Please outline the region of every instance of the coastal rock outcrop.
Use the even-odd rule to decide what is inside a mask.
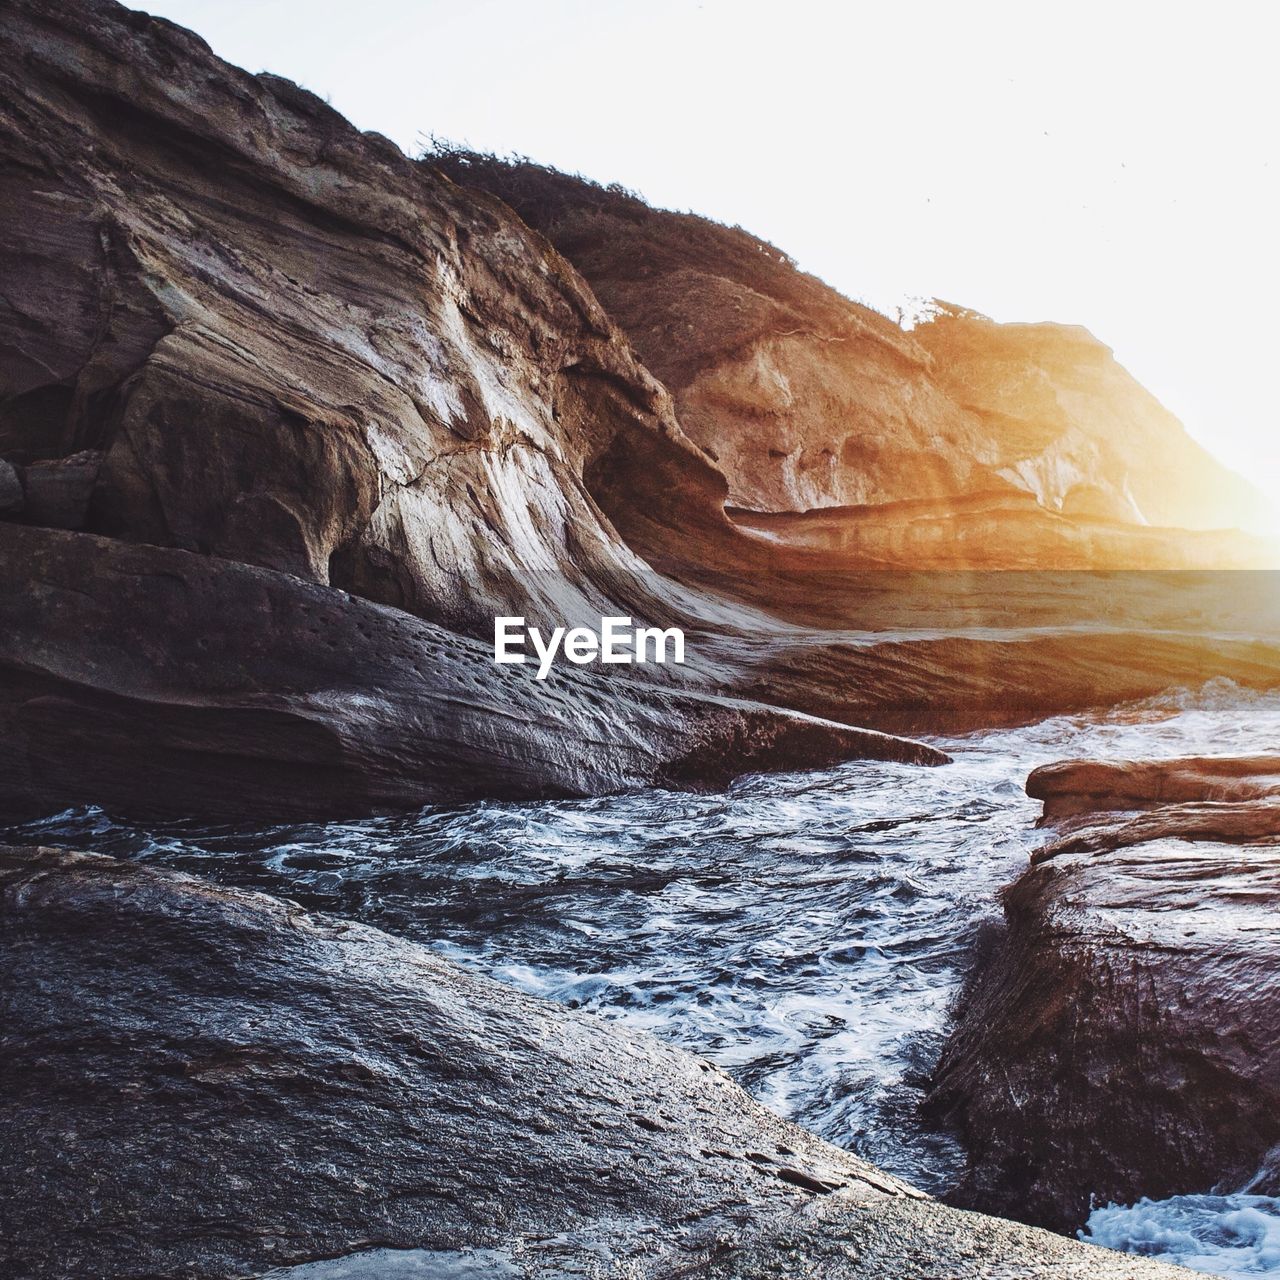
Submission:
[[[727,781],[735,769],[832,761],[856,739],[878,747],[877,736],[706,697],[710,684],[668,667],[645,675],[689,694],[644,693],[638,681],[559,677],[536,690],[518,676],[500,681],[473,638],[491,639],[495,615],[530,615],[546,627],[626,614],[664,625],[717,608],[653,572],[622,539],[591,493],[586,478],[607,469],[618,514],[632,509],[686,547],[741,539],[723,513],[724,478],[680,430],[666,392],[644,368],[575,270],[502,203],[413,163],[383,138],[361,133],[315,96],[273,75],[252,76],[220,62],[193,33],[102,0],[14,0],[0,34],[0,192],[6,296],[0,308],[0,570],[6,583],[4,798],[16,805],[93,801],[201,814],[347,812],[453,798],[594,792],[647,783]],[[42,536],[21,526],[79,531],[79,541]]]
[[[937,1071],[931,1105],[957,1125],[968,1149],[969,1167],[955,1202],[1066,1230],[1081,1227],[1092,1205],[1254,1185],[1256,1191],[1280,1191],[1272,1173],[1255,1180],[1280,1136],[1280,812],[1273,789],[1280,757],[1097,763],[1067,762],[1031,775],[1056,831],[1004,897],[1006,930],[982,958]]]
[[[627,494],[652,514],[672,509],[722,525],[723,478],[682,434],[665,391],[642,366],[575,270],[501,203],[413,163],[384,138],[360,132],[316,96],[277,76],[252,76],[218,60],[198,37],[168,22],[95,0],[13,0],[0,33],[0,144],[5,302],[0,308],[0,456],[25,469],[27,500],[21,519],[251,563],[346,589],[458,629],[485,630],[494,614],[581,603],[587,611],[660,612],[641,563],[616,536],[583,486],[584,471],[604,452],[627,469]]]
[[[1115,358],[1111,350],[1083,327],[1051,323],[999,324],[971,310],[938,303],[928,323],[917,326],[912,336],[932,357],[933,376],[959,405],[982,420],[999,449],[993,463],[998,473],[1053,512],[1111,522],[1191,529],[1267,528],[1271,517],[1262,495],[1241,476],[1219,464]]]
[[[683,427],[725,471],[732,506],[768,511],[802,511],[813,507],[959,495],[982,484],[984,444],[979,422],[962,411],[928,376],[929,356],[898,325],[802,272],[784,252],[739,228],[726,227],[696,216],[653,209],[635,195],[528,164],[448,151],[425,158],[461,183],[499,195],[578,267],[605,308],[626,332],[641,358],[672,393]]]
[[[719,1276],[814,1275],[863,1280],[1006,1275],[1138,1280],[1185,1273],[946,1207],[764,1110],[712,1065],[673,1047],[475,976],[419,946],[268,897],[104,857],[42,848],[0,848],[0,960],[6,974],[0,1031],[0,1108],[7,1138],[0,1151],[0,1245],[11,1271],[33,1280],[247,1276],[316,1259],[413,1249],[444,1274],[467,1263],[501,1276]]]
[[[990,449],[929,374],[930,356],[888,320],[854,307],[754,238],[608,196],[654,244],[636,260],[635,288],[608,295],[628,324],[621,330],[576,267],[500,198],[359,131],[298,85],[228,67],[190,32],[103,0],[11,0],[0,33],[0,266],[9,282],[0,303],[0,571],[5,583],[3,799],[19,807],[84,802],[203,815],[359,812],[438,799],[596,792],[651,783],[709,785],[743,769],[813,765],[865,751],[936,757],[846,726],[918,731],[1012,722],[1225,674],[1246,684],[1280,681],[1277,647],[1198,634],[1126,646],[1111,615],[1097,632],[1062,614],[1063,634],[1025,631],[1042,598],[1007,622],[1015,637],[985,632],[1010,590],[966,587],[898,637],[882,585],[845,576],[852,562],[927,564],[944,526],[913,518],[857,547],[732,520],[724,507],[741,469],[690,440],[675,413],[681,395],[764,324],[779,340],[808,342],[817,381],[819,349],[862,351],[838,377],[867,414],[921,413],[879,462],[849,462],[848,490],[883,504],[891,476],[920,494],[967,492]],[[507,686],[481,657],[496,615],[525,615],[545,629],[617,616],[690,629],[691,662],[610,673],[566,672],[505,708]],[[709,307],[721,329],[672,328],[647,346],[631,331],[652,305],[703,308],[707,288],[742,294],[742,306]],[[814,382],[795,401],[805,431],[846,412]],[[1001,525],[1031,563],[1051,544],[1012,518]],[[322,615],[342,633],[318,667],[308,628]],[[1001,546],[988,510],[955,546]],[[747,402],[722,390],[684,406],[708,433],[710,405]],[[78,597],[64,585],[78,556],[87,570]],[[125,635],[164,678],[118,650]],[[424,661],[420,633],[453,658]],[[650,352],[677,398],[639,361]],[[922,440],[936,443],[937,466],[922,464]]]
[[[911,332],[801,271],[785,253],[742,230],[689,214],[653,209],[635,194],[521,162],[445,148],[425,159],[462,183],[498,194],[577,266],[651,371],[670,389],[684,430],[716,460],[728,479],[730,505],[751,513],[799,513],[832,507],[846,512],[843,545],[873,559],[913,565],[945,552],[952,563],[1020,564],[1019,552],[1057,568],[1065,539],[1076,563],[1159,567],[1159,540],[1177,546],[1170,529],[1234,529],[1266,525],[1266,502],[1249,483],[1217,462],[1087,331],[1074,326],[999,324],[971,311],[936,302]],[[1275,559],[1275,550],[1220,541],[1211,557]],[[1126,537],[1146,524],[1164,528],[1162,539]]]
[[[279,572],[180,551],[50,530],[0,525],[0,812],[37,813],[98,801],[139,814],[273,820],[349,814],[487,797],[516,798],[592,794],[643,785],[715,786],[753,769],[814,767],[861,755],[937,765],[947,758],[932,747],[767,706],[559,668],[538,682],[531,665],[495,668],[490,647],[390,608]]]
[[[738,528],[835,561],[888,569],[998,571],[1051,569],[1060,572],[1117,568],[1152,571],[1178,570],[1271,569],[1278,558],[1275,544],[1266,537],[1242,534],[1232,529],[1178,530],[1077,515],[1045,506],[1034,492],[998,490],[947,498],[906,499],[873,505],[829,506],[796,513],[729,510]]]
[[[1026,794],[1043,802],[1042,825],[1075,815],[1153,809],[1188,802],[1228,802],[1256,800],[1280,794],[1280,755],[1183,757],[1174,760],[1064,761],[1036,768],[1027,778]]]

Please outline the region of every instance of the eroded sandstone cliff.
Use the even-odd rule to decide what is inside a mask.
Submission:
[[[1110,349],[1082,327],[1059,324],[1000,324],[963,308],[938,303],[929,322],[916,327],[912,336],[932,355],[932,374],[958,404],[979,418],[998,447],[994,461],[997,475],[1030,494],[1046,509],[1081,519],[1186,529],[1265,529],[1271,521],[1264,498],[1244,478],[1224,467],[1186,432],[1184,426],[1118,363]]]
[[[1141,621],[1053,609],[1053,635],[1033,628],[1045,602],[988,581],[884,587],[850,569],[980,563],[1121,563],[1140,544],[1043,507],[1005,476],[999,503],[946,498],[990,482],[997,459],[975,415],[942,391],[925,348],[882,317],[851,305],[754,238],[597,191],[583,214],[583,183],[554,178],[554,219],[504,193],[576,258],[626,326],[620,330],[575,265],[467,172],[465,185],[352,126],[297,85],[226,66],[194,34],[103,0],[11,0],[0,36],[0,252],[7,285],[0,303],[0,568],[8,590],[0,720],[9,804],[28,810],[53,803],[165,804],[172,813],[367,808],[480,795],[592,793],[652,782],[713,785],[737,768],[798,767],[865,750],[929,760],[930,751],[855,731],[1005,723],[1223,674],[1253,685],[1280,679],[1275,647],[1216,635],[1208,612],[1185,634],[1147,646],[1114,634]],[[621,615],[690,628],[689,666],[580,671],[533,693],[482,655],[497,614],[527,614],[544,627]],[[851,413],[889,443],[789,480],[796,503],[828,501],[836,491],[805,488],[826,473],[873,506],[750,520],[725,514],[734,486],[778,479],[750,453],[776,429],[804,443],[844,431]],[[779,401],[772,373],[738,379],[766,333],[791,391]],[[1186,563],[1188,546],[1140,529],[1143,563]],[[123,646],[134,646],[166,674],[149,683]],[[315,662],[321,616],[336,647]],[[883,501],[906,488],[925,513]]]
[[[360,133],[315,96],[278,77],[248,75],[220,62],[194,34],[109,4],[19,2],[7,7],[0,69],[6,302],[0,313],[0,455],[22,468],[27,519],[251,563],[340,587],[458,627],[487,625],[497,607],[537,598],[544,577],[595,605],[622,594],[653,607],[636,576],[640,567],[601,517],[581,483],[585,465],[606,449],[627,458],[636,501],[662,509],[673,494],[662,478],[678,470],[682,503],[718,512],[723,481],[681,434],[665,392],[640,365],[576,272],[502,204],[412,163],[385,139]],[[37,496],[74,463],[82,480],[63,515],[42,518]]]
[[[623,540],[588,490],[587,474],[607,467],[618,511],[635,508],[671,538],[707,544],[739,538],[723,514],[724,479],[679,430],[667,393],[642,366],[575,270],[501,202],[419,166],[291,83],[230,68],[190,32],[110,3],[17,0],[0,32],[0,192],[5,293],[0,312],[0,454],[5,460],[0,550],[8,616],[0,717],[7,761],[6,799],[17,807],[83,801],[161,804],[175,812],[352,810],[457,797],[595,792],[660,779],[693,783],[729,776],[716,761],[766,760],[778,712],[707,700],[708,685],[663,668],[650,679],[698,687],[683,699],[627,690],[590,673],[535,692],[510,669],[501,682],[472,636],[491,638],[495,614],[527,614],[552,625],[614,614],[665,622],[699,605],[654,574]],[[785,761],[830,759],[828,727]]]
[[[1265,524],[1265,502],[1248,483],[1215,461],[1084,329],[1061,325],[1001,325],[964,309],[936,303],[931,320],[909,332],[799,270],[783,252],[743,231],[688,214],[652,209],[636,196],[523,162],[446,150],[425,157],[432,166],[502,197],[576,264],[653,373],[671,390],[683,428],[718,461],[729,482],[729,504],[752,512],[797,513],[819,508],[858,508],[864,529],[880,512],[890,535],[853,549],[866,559],[908,564],[946,549],[954,563],[971,563],[955,533],[986,544],[987,558],[1008,556],[1019,544],[1043,566],[1062,567],[1055,554],[1075,529],[1075,563],[1147,563],[1150,544],[1127,542],[1115,525],[1228,530]],[[913,503],[926,528],[903,527],[903,502]],[[1007,519],[1008,503],[1030,498],[1021,518]]]

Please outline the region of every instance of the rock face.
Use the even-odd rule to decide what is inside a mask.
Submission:
[[[0,32],[0,130],[6,295],[23,303],[0,307],[0,447],[4,511],[26,524],[85,531],[80,542],[0,528],[0,571],[7,585],[4,677],[5,799],[21,806],[96,800],[195,813],[346,812],[467,796],[583,793],[657,781],[727,780],[736,765],[831,761],[856,738],[879,749],[884,740],[774,712],[572,678],[538,689],[519,679],[501,681],[469,634],[491,638],[496,613],[572,623],[611,614],[667,623],[690,606],[627,547],[588,491],[586,476],[607,468],[619,511],[631,504],[674,540],[738,538],[723,513],[724,479],[679,430],[667,394],[639,363],[574,269],[501,203],[420,167],[289,82],[228,68],[193,34],[109,3],[18,0]]]
[[[479,1248],[500,1276],[669,1276],[690,1268],[715,1276],[823,1274],[834,1277],[1173,1277],[1181,1272],[936,1205],[879,1171],[766,1112],[714,1067],[686,1053],[470,975],[423,948],[269,898],[93,855],[11,847],[0,851],[0,942],[4,972],[0,1101],[7,1137],[0,1154],[0,1241],[11,1272],[38,1280],[70,1276],[245,1277],[269,1267],[384,1248],[428,1250],[441,1270]]]
[[[1114,359],[1113,352],[1082,327],[1054,324],[998,324],[972,311],[939,304],[932,320],[914,330],[913,336],[933,357],[933,375],[957,402],[987,425],[991,438],[1000,442],[997,471],[1048,509],[1070,516],[1189,529],[1266,528],[1269,512],[1260,494],[1240,476],[1223,467],[1186,433],[1182,425]]]
[[[595,605],[621,597],[652,606],[638,576],[643,567],[620,543],[583,488],[583,472],[598,454],[626,460],[633,499],[660,512],[676,499],[717,519],[724,481],[679,431],[666,393],[642,367],[575,271],[504,206],[413,163],[383,138],[360,133],[313,95],[275,76],[251,76],[218,61],[194,34],[101,0],[61,4],[16,0],[0,34],[0,134],[6,294],[23,300],[0,311],[0,455],[28,468],[30,520],[219,556],[334,585],[456,627],[481,628],[515,602],[539,600],[544,580]]]
[[[491,796],[508,798],[592,794],[640,785],[721,785],[751,769],[811,766],[860,755],[937,764],[947,757],[930,747],[773,708],[626,681],[609,684],[585,671],[558,669],[540,683],[532,666],[493,667],[491,648],[395,610],[284,574],[190,553],[45,530],[0,527],[0,811],[40,813],[102,798],[135,813],[263,819],[339,815]]]
[[[728,478],[730,504],[753,512],[794,513],[819,508],[880,508],[893,526],[904,502],[965,528],[964,507],[1030,499],[1028,514],[1011,526],[994,521],[1003,548],[1015,551],[1033,513],[1045,517],[1040,562],[1054,565],[1055,516],[1080,527],[1077,540],[1118,541],[1114,526],[1157,525],[1187,529],[1251,527],[1265,517],[1265,502],[1246,481],[1222,467],[1083,329],[1058,325],[1000,325],[970,311],[935,303],[933,319],[909,332],[798,270],[785,254],[745,232],[690,215],[654,210],[632,194],[533,166],[455,150],[429,159],[459,181],[498,194],[573,261],[649,367],[671,391],[685,431],[715,458]],[[1124,564],[1145,563],[1142,543],[1110,548]],[[930,549],[928,539],[904,546],[909,558]]]
[[[984,447],[978,422],[958,408],[928,375],[929,356],[895,324],[798,270],[785,253],[739,229],[724,227],[695,216],[654,210],[632,195],[526,164],[508,165],[487,157],[455,152],[430,159],[460,182],[496,193],[546,236],[576,265],[652,371],[672,391],[683,427],[725,471],[733,506],[777,512],[960,494],[981,483]]]
[[[0,304],[0,572],[7,589],[0,683],[1,799],[17,807],[84,802],[209,816],[348,812],[481,795],[580,794],[649,783],[709,785],[742,768],[800,767],[866,751],[934,759],[928,751],[789,713],[892,730],[1007,722],[1223,673],[1252,684],[1280,679],[1276,648],[1199,636],[1119,651],[1114,634],[1005,640],[944,634],[983,620],[986,601],[965,599],[925,639],[865,641],[885,628],[879,589],[842,578],[852,562],[929,564],[924,547],[994,545],[990,511],[961,539],[961,522],[907,519],[865,544],[746,527],[725,515],[731,482],[680,426],[673,402],[572,264],[500,200],[355,129],[297,85],[227,67],[193,34],[103,0],[12,0],[0,36],[0,266],[8,283]],[[795,438],[854,413],[897,421],[882,451],[837,467],[844,497],[881,501],[909,480],[916,495],[967,493],[991,460],[974,416],[939,391],[925,350],[889,322],[849,304],[753,238],[609,196],[604,212],[647,243],[623,289],[579,239],[549,231],[583,260],[701,432],[751,451],[764,436],[744,406],[774,393],[739,382],[728,364],[766,331],[795,357]],[[698,633],[698,664],[631,671],[608,681],[583,672],[507,696],[479,649],[498,615],[525,615],[544,628],[620,615]],[[1003,516],[995,521],[1035,560],[1051,542]],[[692,310],[646,344],[638,335],[667,306]],[[821,353],[852,352],[829,396]],[[1069,522],[1036,506],[1032,521]]]
[[[0,514],[9,514],[19,512],[24,504],[24,493],[18,471],[11,463],[0,459]]]
[[[980,964],[938,1069],[933,1104],[960,1126],[971,1160],[956,1202],[1067,1230],[1081,1226],[1092,1204],[1241,1187],[1255,1177],[1280,1137],[1280,822],[1273,787],[1279,758],[1057,764],[1032,775],[1032,788],[1061,829],[1005,896],[1007,932]],[[1280,1191],[1272,1174],[1254,1189]]]

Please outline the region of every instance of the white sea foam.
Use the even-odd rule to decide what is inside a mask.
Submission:
[[[1156,1201],[1145,1198],[1130,1206],[1112,1205],[1094,1210],[1080,1235],[1083,1240],[1121,1251],[1155,1257],[1199,1271],[1228,1278],[1280,1275],[1280,1197],[1245,1194],[1216,1195],[1180,1195]]]
[[[507,1254],[498,1251],[465,1249],[457,1251],[378,1248],[340,1257],[275,1269],[264,1274],[261,1280],[508,1280],[523,1274],[511,1264]]]

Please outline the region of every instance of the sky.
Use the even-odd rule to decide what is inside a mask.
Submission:
[[[380,131],[413,153],[430,134],[502,154],[515,153],[605,182],[618,181],[660,207],[691,210],[761,234],[842,292],[892,315],[918,298],[941,297],[1003,320],[1053,320],[1085,325],[1214,452],[1280,501],[1280,411],[1275,383],[1280,335],[1280,185],[1275,160],[1280,88],[1274,65],[1280,10],[1267,0],[1184,3],[882,0],[352,0],[132,0],[201,34],[219,55],[252,71],[270,70],[303,83],[364,129]]]

